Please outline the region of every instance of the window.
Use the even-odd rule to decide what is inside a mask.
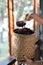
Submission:
[[[6,10],[7,6],[6,8],[6,0],[0,0],[0,61],[4,60],[8,55],[8,18]]]

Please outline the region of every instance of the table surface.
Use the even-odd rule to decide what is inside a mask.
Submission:
[[[16,59],[12,57],[9,57],[4,60],[5,61],[0,62],[0,65],[12,65],[12,63],[15,63]]]
[[[43,61],[36,61],[32,63],[35,65],[43,65]]]

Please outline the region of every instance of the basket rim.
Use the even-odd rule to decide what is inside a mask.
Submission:
[[[23,34],[20,34],[13,32],[13,34],[21,36],[31,36],[35,35],[36,37],[36,33],[35,32],[32,34],[27,35]]]

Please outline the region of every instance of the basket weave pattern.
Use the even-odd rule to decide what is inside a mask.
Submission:
[[[12,55],[18,59],[16,60],[20,61],[22,58],[23,60],[23,55],[25,55],[29,57],[30,58],[34,57],[35,53],[35,46],[34,46],[36,41],[36,37],[35,34],[27,35],[25,35],[13,33],[12,48]]]

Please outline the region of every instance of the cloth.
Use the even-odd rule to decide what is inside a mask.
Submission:
[[[36,35],[37,39],[41,39],[43,42],[43,26],[39,24],[37,26]]]

